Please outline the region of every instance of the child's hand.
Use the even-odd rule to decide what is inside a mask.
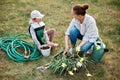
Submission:
[[[39,45],[38,48],[38,50],[40,50],[44,47],[40,45]]]

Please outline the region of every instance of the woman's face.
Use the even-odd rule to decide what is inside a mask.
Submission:
[[[74,14],[76,13],[72,10],[71,9],[71,13],[74,18],[79,19],[80,19],[81,15]]]
[[[71,9],[72,16],[77,19],[79,18],[79,15],[76,15],[74,11],[72,10]]]

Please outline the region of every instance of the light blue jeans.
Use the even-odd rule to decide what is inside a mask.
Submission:
[[[79,30],[74,26],[73,28],[72,26],[69,32],[70,33],[69,37],[70,36],[71,45],[75,45],[77,40],[78,39],[82,40],[83,36],[81,35]],[[90,49],[93,44],[93,43],[88,41],[84,46],[83,45],[80,51],[81,52],[86,52]]]

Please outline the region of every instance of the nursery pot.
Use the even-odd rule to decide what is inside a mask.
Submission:
[[[42,47],[41,52],[44,57],[48,57],[49,56],[51,51],[51,47],[47,45],[43,45],[43,49]]]

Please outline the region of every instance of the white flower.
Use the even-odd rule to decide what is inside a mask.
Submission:
[[[71,71],[68,71],[68,73],[72,76],[75,74]]]
[[[62,63],[62,66],[63,68],[67,66],[65,63]]]
[[[82,63],[81,62],[77,62],[76,66],[79,67],[83,66],[82,65]]]
[[[87,75],[86,73],[87,77],[91,77],[92,76],[89,72]]]
[[[75,71],[77,71],[77,68],[75,67],[72,69]]]
[[[83,62],[84,60],[84,58],[82,58],[81,57],[80,62]]]

